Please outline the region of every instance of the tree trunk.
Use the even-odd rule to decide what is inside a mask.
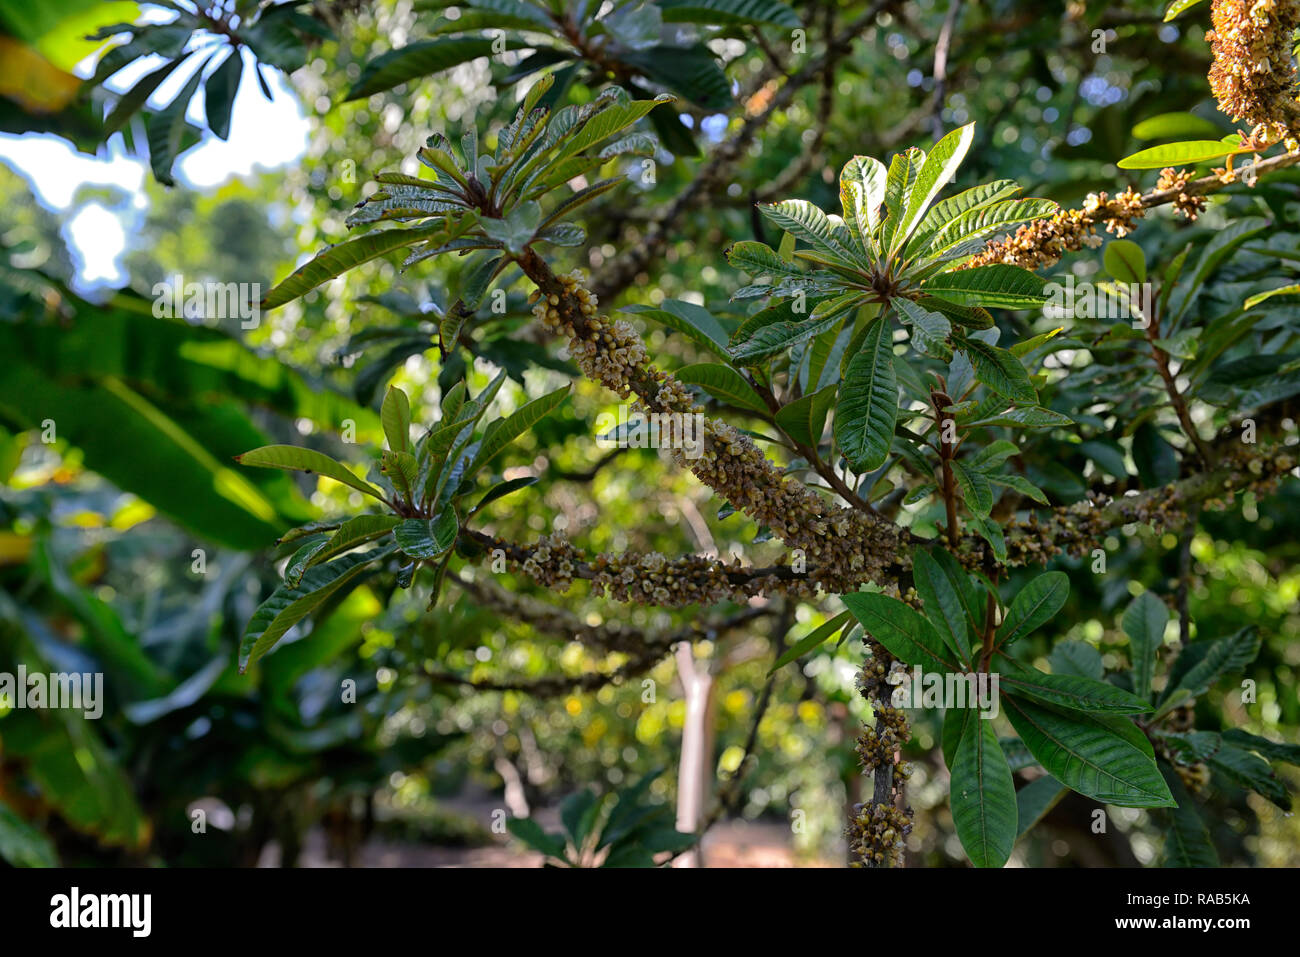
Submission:
[[[714,775],[713,759],[715,724],[714,678],[712,661],[695,661],[691,643],[684,642],[676,648],[677,665],[686,703],[678,779],[677,830],[684,832],[696,832],[702,825],[711,794]],[[679,867],[702,867],[701,851],[697,848],[680,855],[674,863]]]

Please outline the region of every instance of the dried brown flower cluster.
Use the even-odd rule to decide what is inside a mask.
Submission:
[[[1111,530],[1128,524],[1149,525],[1158,531],[1182,526],[1186,522],[1189,508],[1196,505],[1212,511],[1229,507],[1238,492],[1250,491],[1262,497],[1271,493],[1281,479],[1300,464],[1297,448],[1278,445],[1258,445],[1233,442],[1224,449],[1215,472],[1197,474],[1181,482],[1110,500],[1097,496],[1054,511],[1042,522],[1034,512],[1025,521],[1013,520],[1005,528],[1009,565],[1041,564],[1062,551],[1077,557],[1090,552]],[[977,542],[971,555],[961,554],[963,561],[978,561],[982,547]]]
[[[1050,217],[1023,225],[1011,237],[989,243],[984,250],[967,261],[959,268],[968,268],[995,263],[1009,264],[1032,269],[1056,264],[1066,253],[1099,246],[1102,241],[1095,231],[1099,223],[1109,232],[1119,237],[1126,236],[1145,214],[1141,194],[1129,187],[1112,199],[1104,192],[1089,194],[1081,209],[1062,210]]]
[[[795,573],[788,564],[775,565],[760,569],[745,566],[738,558],[729,561],[691,555],[671,559],[658,553],[603,553],[590,558],[558,532],[541,538],[535,546],[521,546],[485,536],[478,542],[490,552],[501,549],[508,562],[542,586],[565,592],[576,579],[590,581],[596,592],[620,601],[669,607],[680,607],[697,604],[710,605],[725,601],[746,602],[752,597],[782,594],[793,597],[812,598],[819,592],[815,575]]]
[[[1206,202],[1203,197],[1191,194],[1186,190],[1187,185],[1195,176],[1190,170],[1177,170],[1173,168],[1166,168],[1161,171],[1156,187],[1157,191],[1178,191],[1172,202],[1176,214],[1182,215],[1190,221],[1195,221],[1206,208]]]
[[[784,474],[747,436],[723,421],[705,419],[703,453],[697,458],[675,449],[673,458],[733,506],[772,530],[788,547],[802,549],[808,568],[817,567],[816,580],[830,593],[842,593],[864,580],[891,579],[898,564],[902,532],[896,525],[873,514],[833,504],[806,485]],[[536,254],[520,262],[536,286],[534,313],[545,327],[568,337],[568,348],[585,374],[623,397],[636,394],[638,411],[645,413],[693,413],[700,410],[692,393],[673,376],[653,366],[639,337],[630,325],[598,314],[596,297],[583,286],[581,272],[557,277]]]
[[[1213,62],[1207,79],[1221,109],[1235,120],[1244,120],[1253,125],[1252,135],[1271,143],[1284,139],[1289,150],[1300,148],[1300,106],[1297,102],[1296,74],[1291,64],[1291,50],[1294,32],[1300,23],[1300,0],[1214,0],[1212,7],[1213,28],[1205,37],[1211,44]]]
[[[871,866],[896,867],[902,864],[904,847],[903,839],[912,830],[912,823],[908,813],[892,805],[872,804],[856,804],[846,830],[853,861],[850,866],[857,867]]]
[[[864,727],[855,745],[864,773],[873,776],[875,792],[870,803],[856,805],[846,828],[846,833],[855,866],[899,866],[902,862],[904,847],[903,839],[911,830],[911,808],[899,807],[903,787],[911,772],[911,766],[899,760],[900,749],[912,736],[905,711],[890,704],[893,687],[888,680],[891,672],[902,665],[881,645],[868,635],[866,643],[869,654],[856,679],[858,691],[872,706],[876,725]]]

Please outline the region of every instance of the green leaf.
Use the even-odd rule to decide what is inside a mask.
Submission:
[[[747,273],[752,277],[770,276],[776,278],[800,278],[806,275],[805,271],[783,258],[766,244],[754,241],[740,241],[733,244],[724,251],[724,255],[732,266]]]
[[[1003,179],[967,189],[932,206],[926,214],[904,249],[906,257],[913,258],[930,247],[939,230],[946,230],[971,212],[983,209],[993,204],[1014,197],[1021,189],[1015,181]]]
[[[1188,9],[1204,1],[1202,0],[1174,0],[1167,9],[1164,15],[1164,21],[1168,22],[1172,20]]]
[[[1164,807],[1173,805],[1173,800],[1156,766],[1151,743],[1127,718],[1076,713],[1065,715],[1004,693],[1005,714],[1029,750],[1046,770],[1071,789],[1101,802],[1130,807]]]
[[[1170,824],[1163,851],[1163,863],[1165,867],[1183,868],[1200,867],[1204,868],[1221,866],[1207,827],[1196,808],[1194,800],[1174,770],[1166,765],[1161,765],[1161,771],[1176,803],[1169,813]]]
[[[1106,682],[1087,677],[1064,674],[1047,674],[1032,668],[1021,667],[1018,663],[1005,660],[1000,664],[1000,684],[1006,691],[1025,696],[1039,702],[1075,711],[1118,715],[1148,713],[1153,710],[1152,705],[1143,699]]]
[[[738,408],[750,410],[765,416],[770,412],[763,400],[741,374],[729,367],[713,363],[700,363],[683,367],[674,373],[675,377],[684,384],[699,386],[718,400]]]
[[[459,531],[459,524],[455,511],[447,508],[432,519],[406,519],[397,524],[392,531],[400,551],[412,558],[432,561],[442,558],[454,547]]]
[[[1063,606],[1069,595],[1069,578],[1064,572],[1050,571],[1037,576],[1022,588],[1011,602],[1004,620],[998,629],[998,645],[1003,648],[1036,630],[1056,615]]]
[[[985,720],[973,709],[962,709],[961,733],[954,752],[951,773],[951,810],[956,831],[969,858],[976,867],[1003,867],[1009,857],[1017,835],[1017,800],[1010,767],[999,745],[990,720]]]
[[[664,300],[658,307],[646,305],[635,305],[623,308],[621,312],[637,314],[675,329],[724,360],[730,362],[727,334],[716,318],[707,310],[700,306],[681,300]]]
[[[627,50],[620,53],[620,60],[638,70],[651,80],[705,109],[725,110],[732,104],[731,85],[725,73],[707,46],[699,44],[689,47],[660,45],[644,50]]]
[[[549,857],[564,861],[566,842],[562,836],[544,831],[532,818],[521,818],[511,817],[506,822],[506,826],[510,833],[529,847]]]
[[[1012,353],[974,338],[967,338],[956,343],[956,348],[966,354],[974,366],[976,378],[994,392],[1015,403],[1036,403],[1038,399],[1037,393],[1023,365]]]
[[[356,579],[377,561],[392,554],[393,548],[389,546],[367,552],[350,554],[333,562],[308,569],[297,586],[281,585],[258,608],[249,622],[241,639],[239,654],[239,670],[241,674],[272,648],[286,632],[342,588]]]
[[[187,126],[185,115],[188,105],[197,92],[207,60],[203,60],[178,95],[169,103],[155,113],[146,115],[145,124],[149,148],[151,169],[156,179],[165,185],[174,185],[171,169],[184,137]]]
[[[378,489],[356,476],[345,466],[322,453],[309,449],[285,445],[271,445],[252,450],[234,458],[242,465],[300,471],[319,474],[344,484],[382,501],[384,496]]]
[[[928,620],[937,626],[945,643],[953,652],[959,660],[968,661],[968,655],[971,645],[967,614],[962,597],[948,573],[930,553],[921,549],[915,549],[912,555],[912,567],[914,584],[923,604]]]
[[[880,224],[880,209],[885,197],[888,175],[886,167],[876,159],[864,156],[855,156],[843,167],[840,178],[840,192],[843,218],[857,236],[865,254],[871,249],[871,238]]]
[[[1155,426],[1148,421],[1142,423],[1134,433],[1132,443],[1132,452],[1139,478],[1144,488],[1153,488],[1171,483],[1177,479],[1179,472],[1178,458],[1175,449],[1163,437]]]
[[[489,38],[467,38],[457,37],[418,42],[385,53],[368,62],[357,81],[344,99],[349,101],[364,98],[417,78],[427,76],[493,53],[493,40]],[[507,44],[509,49],[517,49],[524,45],[515,40]]]
[[[814,393],[802,397],[782,407],[775,417],[775,421],[789,437],[800,443],[815,447],[820,443],[824,431],[826,418],[835,401],[838,385],[832,384]]]
[[[1235,220],[1225,228],[1215,232],[1202,251],[1192,276],[1180,283],[1170,302],[1169,312],[1176,324],[1195,299],[1205,281],[1224,259],[1243,243],[1269,227],[1269,221],[1260,217],[1251,217]]]
[[[327,520],[311,522],[291,530],[283,535],[277,540],[277,544],[284,544],[315,536],[319,532],[335,530],[341,526],[343,520]]]
[[[971,527],[988,543],[996,561],[1005,564],[1007,560],[1007,552],[1005,538],[1000,525],[986,516],[976,515],[971,522]]]
[[[181,55],[143,77],[126,93],[119,98],[113,109],[104,121],[103,136],[106,138],[123,127],[130,118],[145,105],[150,95],[188,58]]]
[[[396,515],[364,514],[348,520],[324,543],[322,547],[311,554],[307,562],[308,567],[319,565],[339,555],[385,535],[401,521]]]
[[[1048,660],[1054,674],[1063,675],[1073,675],[1101,680],[1103,674],[1103,665],[1100,653],[1091,645],[1079,640],[1066,640],[1056,644],[1049,655]]]
[[[297,587],[313,556],[323,550],[328,540],[328,536],[317,536],[309,540],[295,551],[286,564],[283,575],[283,581],[291,587]]]
[[[1142,283],[1146,281],[1147,273],[1144,253],[1137,243],[1122,239],[1113,239],[1107,244],[1104,254],[1104,265],[1106,270],[1118,283]]]
[[[964,270],[941,273],[923,284],[922,289],[926,294],[961,305],[974,306],[999,306],[1016,309],[1039,307],[1048,299],[1044,289],[1044,280],[1028,270],[1004,264],[992,264]]]
[[[834,420],[834,435],[843,454],[853,469],[860,473],[870,472],[881,466],[888,457],[894,434],[898,407],[898,389],[893,356],[891,327],[884,318],[874,320],[864,339],[861,350],[850,361],[845,373]]]
[[[408,452],[394,452],[386,450],[381,453],[381,472],[388,477],[399,497],[410,503],[414,502],[418,497],[420,466],[414,455]]]
[[[1232,144],[1217,140],[1194,140],[1161,145],[1142,150],[1120,160],[1117,165],[1122,169],[1157,169],[1190,165],[1250,151],[1241,149]]]
[[[792,28],[797,28],[802,25],[797,14],[789,6],[777,0],[658,0],[657,6],[661,9],[664,22],[689,22],[705,24],[762,24]]]
[[[409,432],[411,421],[409,399],[404,391],[394,386],[388,386],[381,408],[381,421],[389,449],[395,452],[408,452],[410,447]]]
[[[521,253],[538,234],[541,221],[541,207],[536,201],[529,200],[510,210],[504,218],[483,218],[481,225],[488,237],[502,244],[504,248],[515,254]]]
[[[966,505],[976,516],[986,517],[990,514],[993,503],[992,491],[988,478],[981,472],[968,468],[962,461],[952,461],[951,466],[960,494]]]
[[[240,51],[237,47],[232,47],[224,60],[208,78],[205,87],[205,113],[208,126],[219,139],[227,140],[229,135],[232,107],[242,78],[243,60]]]
[[[1073,420],[1062,414],[1047,409],[1034,407],[1010,409],[997,414],[964,421],[958,415],[958,421],[968,428],[992,426],[1035,429],[1069,427],[1073,425]]]
[[[1209,765],[1238,786],[1258,793],[1286,812],[1291,812],[1292,800],[1286,785],[1280,780],[1267,761],[1247,751],[1225,744],[1208,758]]]
[[[952,131],[939,140],[930,151],[917,175],[916,183],[908,193],[906,207],[888,241],[887,249],[891,254],[904,245],[917,227],[929,206],[942,188],[952,179],[966,155],[973,140],[975,124],[972,122]]]
[[[1220,136],[1221,132],[1218,125],[1196,114],[1189,112],[1168,112],[1145,119],[1134,126],[1131,132],[1134,137],[1141,140],[1180,138],[1198,136],[1207,138]]]
[[[1300,746],[1278,742],[1238,729],[1230,729],[1222,733],[1222,740],[1241,748],[1254,751],[1271,760],[1281,761],[1295,765],[1300,765]]]
[[[475,506],[470,513],[471,516],[482,510],[485,506],[520,489],[537,483],[539,479],[535,476],[525,476],[502,482],[492,487]]]
[[[854,256],[846,241],[851,237],[842,222],[837,225],[817,205],[805,200],[794,199],[758,206],[761,213],[777,226],[809,244],[835,261],[847,265],[852,263]]]
[[[803,656],[818,647],[843,628],[852,617],[851,612],[845,611],[824,623],[787,649],[776,661],[768,673],[769,677],[785,665]]]
[[[765,309],[746,320],[733,336],[729,352],[731,359],[746,366],[754,366],[799,344],[834,328],[854,305],[851,301],[845,306],[845,298],[840,298],[837,306],[819,314],[817,310],[823,305],[838,300],[825,300],[813,308],[813,314],[800,314],[793,311],[796,300],[786,301]]]
[[[1163,645],[1164,635],[1170,616],[1167,606],[1152,591],[1145,591],[1131,602],[1122,617],[1122,629],[1130,639],[1134,690],[1136,694],[1144,699],[1149,699],[1158,649]]]
[[[1300,284],[1290,284],[1253,295],[1247,298],[1243,304],[1243,309],[1248,310],[1275,296],[1300,294]]]
[[[20,817],[4,803],[0,803],[0,859],[14,867],[57,867],[59,863],[57,852],[49,838],[38,829]]]
[[[886,176],[884,190],[884,220],[880,228],[879,246],[882,251],[891,252],[897,248],[894,240],[907,213],[909,197],[916,186],[927,155],[921,150],[912,146],[892,157]]]
[[[594,791],[587,787],[572,794],[563,801],[560,808],[561,821],[573,846],[579,849],[583,847],[601,803]]]
[[[861,592],[842,595],[842,600],[868,633],[904,663],[947,672],[961,672],[954,656],[946,647],[940,635],[928,621],[912,608],[901,601],[882,594]]]
[[[985,242],[995,234],[1011,233],[1016,226],[1052,215],[1059,211],[1059,206],[1051,200],[1028,198],[993,203],[968,210],[945,224],[928,238],[923,235],[929,216],[922,224],[912,242],[907,247],[907,254],[926,262],[953,261],[979,251]],[[916,237],[922,237],[924,241],[916,245]]]
[[[1230,635],[1216,640],[1195,642],[1185,646],[1180,653],[1160,701],[1166,702],[1179,690],[1194,698],[1204,693],[1224,676],[1241,670],[1258,656],[1262,640],[1255,626],[1248,626]]]
[[[1049,503],[1044,491],[1022,476],[1013,474],[987,474],[989,481],[993,484],[1009,488],[1020,494],[1045,505]]]
[[[479,450],[465,474],[468,478],[491,461],[512,442],[530,429],[557,408],[567,399],[571,386],[567,385],[531,401],[504,419],[493,422],[485,430]]]
[[[951,335],[951,322],[943,315],[925,308],[903,297],[898,297],[891,302],[898,310],[902,319],[913,325],[928,338],[942,340]]]
[[[1049,812],[1066,792],[1066,787],[1050,775],[1042,775],[1021,788],[1016,794],[1018,838],[1023,836]]]
[[[376,231],[326,248],[270,290],[261,302],[261,308],[271,310],[296,299],[325,282],[359,265],[396,250],[417,244],[446,231],[440,224],[422,227],[399,228]]]

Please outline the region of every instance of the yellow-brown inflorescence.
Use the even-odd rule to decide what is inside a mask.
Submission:
[[[1208,75],[1209,83],[1222,111],[1238,121],[1244,120],[1252,125],[1252,136],[1269,143],[1284,140],[1289,150],[1300,148],[1300,106],[1297,102],[1297,77],[1291,63],[1293,35],[1300,22],[1300,0],[1214,0],[1211,13],[1213,29],[1205,35],[1211,45],[1213,62]]]
[[[1187,521],[1189,509],[1195,506],[1212,511],[1228,508],[1238,493],[1251,492],[1261,498],[1270,495],[1280,481],[1300,464],[1300,450],[1294,447],[1240,443],[1222,448],[1215,472],[1194,475],[1185,480],[1138,494],[1111,499],[1091,498],[1051,511],[1043,521],[1033,512],[1026,520],[1013,519],[1004,526],[1009,565],[1043,564],[1062,551],[1076,557],[1086,555],[1114,529],[1127,525],[1149,526],[1159,531],[1181,527]],[[981,551],[978,547],[957,557],[973,566],[978,565]]]
[[[881,645],[868,635],[866,642],[869,653],[858,675],[857,686],[859,692],[873,707],[875,725],[863,727],[855,748],[865,774],[873,778],[875,791],[870,802],[856,805],[846,827],[846,835],[855,866],[897,866],[902,863],[905,837],[911,831],[910,808],[900,807],[904,785],[911,773],[911,766],[900,760],[900,749],[911,737],[907,713],[891,704],[893,686],[888,682],[891,672],[903,666]]]
[[[694,555],[670,558],[658,553],[604,553],[590,557],[558,532],[540,538],[534,546],[523,546],[484,536],[478,541],[488,552],[490,562],[493,551],[501,550],[506,560],[540,585],[563,593],[577,580],[589,581],[597,593],[624,602],[673,607],[714,604],[724,601],[747,602],[750,597],[781,595],[804,598],[816,597],[818,589],[813,576],[795,573],[788,564],[757,569],[743,564],[739,559],[724,560]]]
[[[969,268],[996,263],[1000,263],[1035,269],[1056,264],[1066,253],[1099,246],[1102,241],[1095,231],[1098,224],[1103,225],[1107,231],[1119,237],[1127,235],[1145,214],[1141,195],[1130,187],[1111,199],[1105,192],[1090,194],[1081,209],[1063,210],[1050,217],[1020,226],[1013,236],[987,244],[983,251],[965,262],[960,268]]]
[[[899,566],[903,531],[886,519],[854,508],[836,506],[807,486],[781,473],[748,436],[719,419],[705,418],[702,455],[689,458],[683,449],[673,449],[672,457],[733,506],[768,528],[791,549],[801,549],[811,577],[828,593],[843,593],[865,580],[890,580]],[[534,314],[547,329],[567,337],[569,351],[585,375],[625,398],[635,396],[635,408],[642,413],[694,414],[702,411],[691,392],[673,376],[653,366],[636,331],[626,322],[615,322],[598,313],[596,297],[585,288],[581,272],[556,277],[536,254],[521,261],[524,270],[539,288],[534,294]]]
[[[1161,171],[1156,187],[1158,191],[1178,191],[1172,202],[1175,212],[1183,216],[1190,221],[1195,221],[1206,208],[1206,202],[1203,197],[1189,193],[1185,187],[1195,176],[1190,170],[1177,170],[1173,168],[1166,168]]]

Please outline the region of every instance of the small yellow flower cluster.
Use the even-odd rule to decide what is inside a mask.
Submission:
[[[1145,214],[1141,194],[1129,187],[1110,200],[1105,192],[1089,194],[1081,209],[1063,210],[1048,218],[1021,225],[1013,236],[989,243],[983,251],[961,265],[962,270],[995,263],[1001,263],[1035,269],[1056,264],[1066,253],[1099,246],[1103,240],[1096,234],[1096,226],[1101,223],[1107,231],[1119,237],[1126,236]]]
[[[1245,120],[1253,125],[1252,136],[1270,143],[1285,139],[1288,150],[1300,149],[1300,106],[1297,102],[1296,74],[1291,64],[1292,37],[1300,21],[1300,0],[1214,0],[1212,7],[1213,29],[1205,35],[1211,45],[1213,61],[1207,78],[1221,110],[1236,120]]]
[[[1161,172],[1156,188],[1159,191],[1178,191],[1172,205],[1176,213],[1182,215],[1190,221],[1195,221],[1206,208],[1206,202],[1203,197],[1186,193],[1186,184],[1194,178],[1194,174],[1188,170],[1177,170],[1173,168],[1165,168]]]

